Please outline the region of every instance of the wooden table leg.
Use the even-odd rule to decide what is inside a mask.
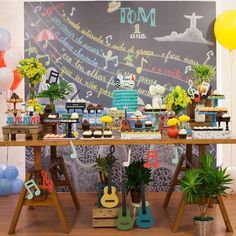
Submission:
[[[24,185],[21,192],[22,193],[20,193],[16,209],[14,213],[14,215],[11,223],[10,228],[8,232],[8,234],[13,234],[15,231],[15,227],[16,229],[17,224],[22,208],[24,204],[24,200],[26,195],[26,189]],[[32,175],[33,174],[27,173],[26,176],[25,182],[29,181]]]

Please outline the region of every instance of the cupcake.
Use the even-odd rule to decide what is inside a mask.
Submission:
[[[92,136],[92,131],[88,130],[86,131],[84,131],[82,135],[83,135],[83,138],[91,138]]]
[[[181,129],[179,132],[179,138],[181,139],[185,139],[187,136],[187,131],[185,129]]]
[[[109,131],[104,131],[103,135],[105,139],[106,138],[111,138],[112,136],[112,131],[108,130]]]
[[[151,128],[153,124],[152,121],[146,121],[145,124],[146,129],[147,128]]]
[[[94,105],[90,103],[87,107],[88,112],[90,113],[91,110],[95,110],[95,109]]]
[[[152,108],[151,104],[146,104],[144,110],[148,112],[151,111],[152,111],[153,108]]]
[[[137,128],[142,128],[142,121],[139,119],[138,118],[134,125],[136,129]]]
[[[85,119],[82,123],[82,128],[84,131],[89,130],[90,126],[90,123],[86,120]]]
[[[96,130],[96,132],[95,130],[93,134],[94,138],[101,138],[102,136],[102,131],[98,130]]]

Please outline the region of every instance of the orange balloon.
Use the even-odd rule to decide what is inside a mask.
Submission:
[[[12,84],[10,89],[13,91],[14,90],[17,88],[22,79],[22,78],[18,72],[17,71],[16,69],[14,72],[13,70],[14,76],[14,80]]]
[[[2,67],[6,67],[5,63],[4,62],[4,52],[2,51],[0,51],[0,69]]]

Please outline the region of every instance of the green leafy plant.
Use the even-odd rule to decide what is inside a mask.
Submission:
[[[199,87],[202,83],[204,81],[209,83],[214,77],[215,75],[215,70],[213,66],[204,64],[195,64],[193,67],[193,72],[192,76],[197,79],[197,84]]]
[[[151,176],[151,168],[146,168],[142,165],[144,165],[144,161],[142,160],[139,160],[132,162],[129,166],[125,168],[127,181],[127,190],[129,191],[140,192],[141,190],[141,182],[143,181],[145,185],[150,185],[148,184],[152,181]]]
[[[200,215],[194,217],[194,219],[202,221],[208,220],[213,219],[207,215],[208,206],[211,200],[221,195],[226,196],[226,190],[229,189],[229,184],[232,180],[228,174],[226,174],[226,168],[218,167],[214,167],[213,162],[213,158],[210,153],[206,153],[206,154],[202,156],[201,165],[199,168],[186,171],[184,178],[180,182],[182,190],[184,194],[185,201],[189,203],[198,203],[200,211]]]
[[[47,89],[45,90],[44,90],[38,94],[38,97],[43,98],[48,98],[49,100],[52,111],[53,112],[55,112],[55,106],[54,102],[59,99],[65,99],[65,96],[70,94],[73,90],[73,89],[72,85],[65,81],[61,81],[61,82],[53,84],[49,84]]]
[[[108,173],[109,166],[113,165],[116,161],[116,158],[114,156],[100,157],[101,156],[97,157],[96,162],[94,166],[94,169],[100,173],[101,180],[104,184],[107,181]]]
[[[177,114],[182,110],[186,108],[189,103],[191,103],[191,99],[188,95],[186,91],[187,90],[185,90],[179,86],[175,86],[177,87],[173,88],[171,92],[165,97],[165,101],[167,110],[172,110]]]

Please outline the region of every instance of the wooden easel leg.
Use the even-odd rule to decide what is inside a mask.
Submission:
[[[69,190],[75,206],[78,211],[80,207],[80,206],[76,193],[76,192],[71,182],[68,171],[67,172],[67,168],[63,158],[58,158],[58,162],[61,164],[59,164],[63,172],[63,174],[65,178],[65,183],[67,187],[68,185]]]
[[[163,204],[163,208],[167,208],[173,191],[175,186],[178,181],[178,177],[181,170],[181,168],[183,164],[184,159],[183,156],[181,156],[178,163],[175,171],[173,176],[168,190]]]
[[[184,198],[184,196],[183,196],[180,202],[175,218],[174,222],[171,228],[172,233],[173,232],[177,232],[179,227],[180,221],[181,221],[184,210],[186,204]]]
[[[64,228],[65,233],[69,233],[70,232],[70,228],[67,221],[61,204],[56,191],[55,187],[53,185],[53,190],[51,194],[50,192],[50,196],[52,197],[53,204],[57,212],[57,213],[62,225]],[[49,177],[50,180],[52,180],[49,172],[47,170],[47,173]]]
[[[9,229],[8,234],[13,234],[15,231],[16,226],[19,219],[20,214],[24,203],[24,201],[26,194],[26,189],[24,185],[23,187],[19,197],[16,209],[14,213],[14,215]],[[25,182],[29,181],[32,175],[31,173],[26,173],[26,177]]]
[[[222,215],[226,226],[226,230],[229,232],[233,232],[233,229],[229,218],[227,212],[223,201],[222,196],[217,196],[217,199],[221,212]]]

